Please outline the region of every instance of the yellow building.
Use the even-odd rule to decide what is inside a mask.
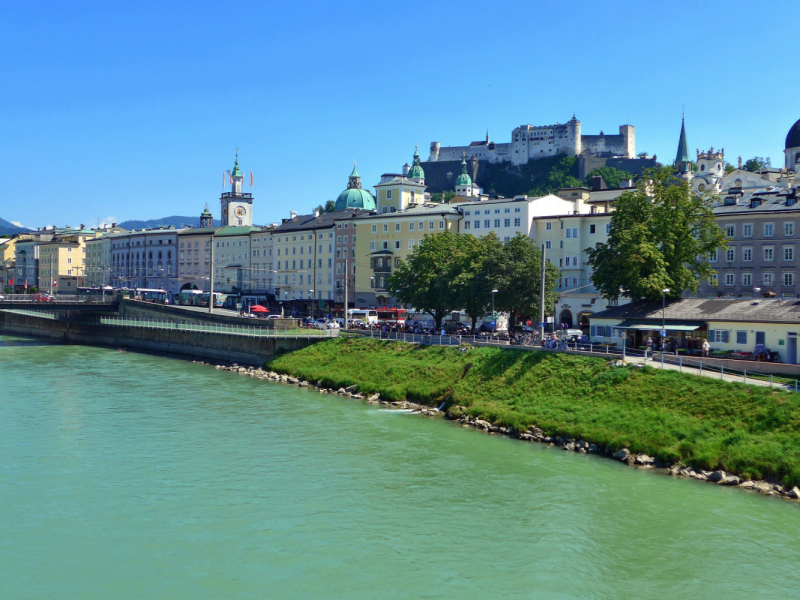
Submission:
[[[395,303],[386,290],[387,278],[399,264],[400,260],[405,260],[426,235],[445,231],[458,232],[458,223],[461,217],[457,208],[447,204],[424,203],[411,205],[401,210],[389,211],[357,219],[358,233],[356,247],[355,306],[362,308],[389,305]],[[396,188],[387,187],[380,191],[397,191],[397,197],[401,200],[405,182],[399,182]],[[381,208],[380,194],[378,204]]]
[[[39,269],[38,288],[40,292],[52,294],[61,293],[76,293],[77,286],[82,285],[85,273],[85,248],[77,242],[69,241],[57,241],[39,244]]]
[[[419,155],[415,148],[412,167],[405,173],[401,174],[387,173],[382,175],[379,183],[374,186],[377,194],[377,213],[382,214],[405,210],[414,205],[421,204],[430,199],[425,191],[424,172],[421,166]]]

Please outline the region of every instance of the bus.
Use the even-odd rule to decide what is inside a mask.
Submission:
[[[135,290],[135,298],[142,301],[160,304],[169,304],[167,290],[159,289],[137,288]]]
[[[200,290],[184,290],[173,295],[173,304],[183,306],[199,306],[201,297],[204,293]],[[206,292],[206,305],[208,296]]]
[[[384,307],[377,309],[377,320],[388,323],[396,323],[401,325],[406,322],[406,315],[408,311],[406,309],[396,308],[388,308],[384,306]]]
[[[77,287],[76,292],[78,296],[84,296],[102,298],[108,295],[113,297],[115,293],[115,289],[109,286],[105,286],[103,287]]]
[[[348,321],[354,319],[360,320],[364,323],[371,325],[376,324],[378,320],[378,314],[376,310],[368,309],[348,309]]]

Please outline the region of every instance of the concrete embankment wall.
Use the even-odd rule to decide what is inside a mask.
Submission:
[[[61,342],[137,349],[161,353],[174,354],[214,361],[237,362],[241,364],[259,365],[274,355],[280,348],[289,351],[299,349],[326,338],[305,336],[291,337],[249,337],[223,334],[192,332],[164,329],[148,329],[133,327],[89,324],[69,321],[61,321],[11,313],[0,312],[0,333],[39,337]]]

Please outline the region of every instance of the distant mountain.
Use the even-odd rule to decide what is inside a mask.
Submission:
[[[0,235],[11,235],[21,233],[30,232],[31,230],[23,227],[19,227],[1,218],[0,219]]]
[[[129,230],[138,230],[152,228],[162,226],[173,226],[177,228],[190,226],[195,227],[200,227],[200,217],[180,216],[171,216],[162,218],[149,220],[130,220],[118,223],[118,226]],[[221,226],[221,220],[214,219],[214,226]]]

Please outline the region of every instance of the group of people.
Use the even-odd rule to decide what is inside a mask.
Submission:
[[[707,339],[695,338],[690,337],[686,339],[684,348],[688,356],[699,352],[703,357],[708,357],[710,352],[710,345]],[[661,351],[678,355],[679,345],[677,339],[673,338],[661,338]],[[658,348],[652,338],[648,336],[646,342],[647,349],[649,353]]]

